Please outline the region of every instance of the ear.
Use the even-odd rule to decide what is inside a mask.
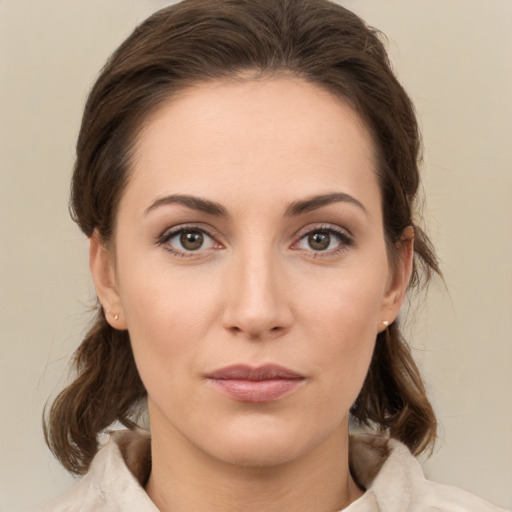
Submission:
[[[95,230],[89,241],[89,264],[91,273],[99,300],[104,310],[106,318],[110,325],[116,329],[122,330],[126,329],[126,325],[125,318],[123,313],[121,300],[117,289],[114,262],[111,252],[104,244],[99,233]]]
[[[382,321],[379,327],[379,331],[383,330],[387,327],[383,322],[393,323],[399,312],[406,295],[413,268],[414,244],[414,230],[412,226],[408,226],[403,232],[401,238],[397,244],[398,256],[398,260],[395,267],[392,271],[390,276],[382,306],[382,310],[381,317]]]

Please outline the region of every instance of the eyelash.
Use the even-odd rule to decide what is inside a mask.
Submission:
[[[192,224],[174,227],[167,230],[158,238],[157,245],[162,246],[174,256],[182,258],[204,256],[204,252],[220,248],[221,244],[215,240],[215,236],[206,229],[197,225]],[[313,258],[327,257],[339,254],[354,245],[353,237],[346,231],[331,225],[321,225],[310,228],[298,234],[299,238],[290,246],[294,250],[302,250],[297,245],[311,235],[319,233],[333,235],[338,240],[339,245],[333,249],[318,250],[310,249],[304,249],[304,251],[310,252]],[[190,250],[178,250],[169,244],[170,240],[179,235],[188,232],[197,232],[205,235],[212,240],[213,247],[204,249],[200,248],[196,251]]]
[[[206,229],[197,225],[183,225],[171,228],[165,231],[157,240],[157,244],[175,256],[184,258],[189,257],[196,257],[200,255],[204,255],[204,250],[218,249],[221,244],[217,242],[213,234],[212,234]],[[196,251],[178,250],[168,243],[177,236],[188,232],[197,232],[205,235],[213,241],[214,248],[206,249],[199,249]]]
[[[320,233],[324,234],[333,235],[339,243],[338,246],[332,249],[320,250],[315,251],[314,249],[305,250],[311,253],[311,256],[315,258],[324,257],[331,257],[339,254],[345,251],[354,245],[354,240],[352,235],[347,232],[347,231],[332,225],[321,225],[311,228],[307,227],[307,230],[300,233],[298,240],[292,246],[292,248],[311,235]],[[301,250],[299,247],[294,250]]]

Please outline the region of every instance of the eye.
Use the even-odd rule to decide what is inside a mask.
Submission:
[[[179,240],[179,243],[183,249],[193,251],[200,249],[204,245],[205,237],[203,233],[199,231],[183,231],[178,235],[174,237],[170,240],[176,239]]]
[[[311,230],[302,236],[295,245],[295,248],[308,251],[333,253],[343,249],[353,244],[352,238],[345,232],[330,227],[328,228],[322,228]]]
[[[191,254],[189,253],[199,252],[210,249],[215,248],[217,244],[211,236],[203,230],[198,228],[181,228],[167,231],[158,242],[171,252],[184,256]]]
[[[315,232],[307,235],[307,243],[311,249],[318,251],[323,251],[328,249],[332,242],[332,238],[330,233],[324,232]]]

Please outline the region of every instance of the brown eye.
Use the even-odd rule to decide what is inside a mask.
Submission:
[[[308,244],[310,248],[316,251],[322,251],[328,249],[330,245],[331,241],[331,235],[326,232],[313,232],[308,235]]]
[[[202,232],[198,231],[183,231],[180,236],[180,243],[182,247],[186,250],[191,251],[195,251],[201,248],[204,242],[204,236]]]
[[[183,256],[190,255],[194,253],[201,254],[205,251],[216,247],[216,242],[208,233],[201,229],[197,228],[183,228],[169,231],[161,237],[160,244],[172,253]]]
[[[320,257],[320,253],[325,253],[325,255],[334,255],[345,249],[353,246],[353,238],[345,229],[334,227],[319,227],[311,230],[303,235],[293,246],[293,248],[312,253]]]

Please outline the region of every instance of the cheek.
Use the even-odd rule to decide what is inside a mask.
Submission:
[[[376,334],[384,301],[387,277],[387,272],[383,269],[373,268],[363,272],[354,272],[350,269],[345,269],[327,276],[323,279],[316,279],[314,288],[310,286],[310,280],[305,280],[303,284],[303,291],[296,294],[301,298],[298,306],[303,312],[304,328],[318,329],[320,336],[325,331],[332,333],[328,338],[336,337],[335,332],[348,346],[356,345],[368,338],[374,338]]]
[[[355,399],[362,385],[370,363],[376,339],[386,281],[386,273],[377,270],[367,272],[363,275],[352,275],[348,272],[336,279],[332,278],[322,286],[318,286],[307,294],[303,294],[301,326],[306,334],[306,340],[316,340],[310,347],[312,354],[311,358],[316,364],[318,373],[333,393],[337,393],[341,389],[346,390],[348,401]]]
[[[149,391],[152,386],[173,386],[173,382],[179,382],[183,375],[190,371],[191,363],[201,352],[201,341],[211,327],[213,320],[217,314],[219,288],[210,283],[206,286],[199,276],[191,276],[190,273],[171,271],[172,267],[157,261],[148,263],[132,255],[119,263],[118,268],[119,282],[123,283],[120,292],[123,310],[125,316],[137,366],[142,379]]]

